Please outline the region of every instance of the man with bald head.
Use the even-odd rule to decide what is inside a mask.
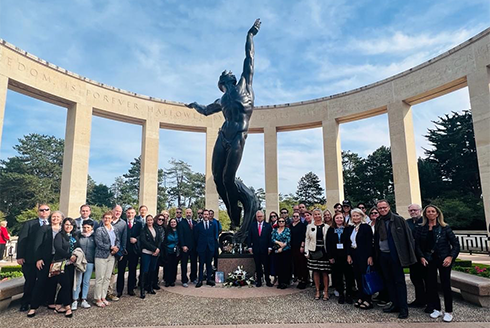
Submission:
[[[265,276],[266,285],[269,287],[273,286],[270,280],[270,272],[268,256],[272,250],[271,240],[272,228],[270,224],[264,221],[264,212],[260,210],[256,212],[256,222],[252,222],[250,226],[247,242],[250,254],[253,254],[256,270],[257,278],[256,283],[256,287],[262,287],[262,277]]]

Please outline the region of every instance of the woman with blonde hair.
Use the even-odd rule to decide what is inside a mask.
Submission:
[[[329,299],[328,292],[329,281],[328,274],[330,273],[331,269],[330,263],[327,257],[326,246],[326,237],[329,226],[323,222],[322,211],[316,208],[313,212],[313,221],[307,226],[305,238],[305,255],[307,258],[307,265],[308,269],[313,271],[313,277],[316,290],[315,297],[316,301],[320,299],[320,279],[322,276],[324,289],[323,298],[325,301]]]
[[[422,224],[417,228],[415,236],[415,245],[417,256],[423,266],[427,268],[425,282],[427,289],[427,306],[424,312],[431,313],[430,317],[435,319],[443,315],[437,288],[438,284],[437,279],[438,271],[444,296],[445,312],[442,320],[446,322],[451,322],[453,318],[453,304],[451,286],[451,268],[459,253],[460,249],[460,245],[458,240],[451,228],[445,223],[443,214],[439,208],[433,205],[429,205],[424,208],[422,215]]]
[[[323,212],[323,217],[324,223],[331,227],[334,222],[333,221],[332,213],[327,209],[326,208]]]

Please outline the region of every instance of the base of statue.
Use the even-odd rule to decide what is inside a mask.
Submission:
[[[228,274],[236,270],[238,266],[243,266],[243,270],[246,271],[248,276],[253,276],[255,273],[255,265],[253,255],[249,254],[235,254],[223,253],[219,255],[218,264],[218,271],[224,272],[225,281]]]

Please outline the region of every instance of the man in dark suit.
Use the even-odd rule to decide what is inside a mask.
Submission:
[[[139,251],[137,247],[137,243],[143,226],[141,222],[135,219],[136,213],[135,208],[130,207],[126,211],[127,232],[126,249],[127,254],[117,263],[118,267],[118,273],[116,289],[117,293],[117,297],[121,297],[124,289],[124,273],[128,265],[128,281],[127,285],[128,291],[128,295],[132,296],[136,295],[133,290],[136,286],[136,270],[139,258]]]
[[[31,302],[32,294],[36,280],[36,271],[37,273],[35,255],[35,243],[37,234],[42,226],[49,225],[48,219],[50,215],[50,210],[49,205],[43,203],[38,205],[38,218],[25,222],[20,232],[17,245],[17,263],[21,265],[25,280],[23,298],[22,296],[20,311],[27,311]]]
[[[251,224],[247,241],[249,248],[249,252],[253,255],[257,274],[256,287],[262,287],[262,277],[264,274],[267,287],[272,287],[273,285],[270,280],[269,265],[268,255],[272,252],[271,243],[272,228],[270,224],[264,221],[264,212],[260,210],[256,212],[256,221]]]
[[[195,247],[195,243],[193,230],[198,223],[192,219],[192,209],[188,208],[185,212],[186,214],[186,218],[181,220],[178,225],[178,229],[179,242],[182,249],[181,254],[181,278],[183,287],[188,287],[187,265],[190,258],[191,266],[190,279],[193,283],[197,283],[197,253]]]
[[[212,223],[209,219],[209,211],[204,209],[203,214],[203,220],[195,227],[194,231],[196,243],[196,248],[199,258],[199,279],[196,288],[202,287],[202,282],[204,279],[204,265],[206,265],[207,279],[207,285],[215,286],[215,283],[212,279],[212,267],[211,263],[216,247],[216,243],[217,225]]]

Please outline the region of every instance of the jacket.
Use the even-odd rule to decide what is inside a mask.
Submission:
[[[316,241],[317,227],[313,222],[309,224],[308,224],[306,229],[305,240],[305,256],[309,256],[309,252],[314,252],[316,249]],[[327,249],[326,244],[327,239],[326,236],[329,229],[328,225],[324,224],[323,228],[323,232],[324,248]]]
[[[407,267],[417,262],[417,258],[415,254],[415,248],[413,234],[404,218],[390,211],[387,215],[390,222],[390,229],[396,249],[399,260],[402,267]],[[379,233],[380,225],[385,223],[383,217],[379,217],[376,221],[374,239],[374,248],[376,257],[378,258],[380,252],[379,241],[380,240]]]
[[[141,250],[139,246],[138,247],[138,242],[134,243],[134,244],[130,242],[130,238],[135,238],[139,240],[141,232],[143,228],[143,226],[141,222],[134,219],[133,224],[131,229],[129,228],[129,224],[126,220],[126,227],[127,231],[126,238],[126,248],[127,254],[138,255],[140,255],[139,254]]]
[[[145,225],[141,231],[139,238],[139,239],[141,250],[145,249],[149,251],[154,252],[158,249],[160,249],[162,241],[161,239],[161,235],[158,229],[154,227],[155,233],[155,237],[152,235],[147,225]]]
[[[356,237],[356,243],[357,247],[356,249],[356,253],[358,257],[366,259],[373,256],[372,245],[372,240],[373,236],[371,227],[367,224],[360,224]],[[345,228],[343,235],[345,235],[344,240],[344,248],[347,255],[352,255],[352,246],[351,235],[356,226],[351,225]]]
[[[73,255],[71,251],[70,250],[70,246],[69,237],[64,233],[60,231],[56,236],[54,240],[54,244],[55,252],[53,259],[54,261],[68,259]],[[74,248],[80,247],[78,241],[78,239],[75,244]]]
[[[86,259],[85,254],[82,249],[83,248],[77,247],[73,252],[73,256],[74,254],[77,258],[75,262],[74,261],[74,265],[77,271],[84,272],[86,271],[87,264],[87,260]]]
[[[33,251],[32,257],[34,262],[39,261],[37,260],[42,260],[46,263],[51,261],[53,257],[54,240],[52,226],[50,225],[45,225],[40,228],[35,237],[35,242],[33,242],[35,251]]]
[[[80,235],[79,242],[80,246],[84,253],[87,261],[87,263],[94,263],[95,261],[95,251],[96,247],[95,242],[95,232],[88,237],[86,237],[82,235]]]
[[[208,221],[209,227],[206,231],[205,226],[205,221],[203,220],[193,229],[195,235],[196,245],[196,249],[198,253],[205,252],[206,250],[215,251],[217,242],[216,240],[217,230],[218,226],[211,221]]]
[[[326,240],[327,249],[326,247],[328,259],[333,259],[346,258],[347,254],[345,245],[350,236],[346,232],[349,227],[344,227],[343,231],[340,237],[340,241],[339,242],[338,234],[335,232],[336,228],[328,229],[326,237],[327,241]],[[337,248],[338,243],[342,245],[341,248]]]
[[[460,244],[452,229],[448,226],[443,227],[438,224],[433,228],[435,244],[433,248],[434,252],[442,262],[446,257],[451,256],[454,263],[460,251]],[[431,257],[431,249],[428,249],[427,240],[427,236],[429,229],[429,225],[425,224],[424,226],[419,226],[416,231],[416,236],[415,243],[417,256],[419,259],[423,257],[428,261]]]
[[[24,223],[21,230],[18,238],[17,249],[17,259],[24,259],[26,263],[35,263],[38,259],[35,254],[37,253],[36,250],[35,245],[37,238],[38,233],[41,228],[38,217],[37,219],[30,220]]]
[[[263,222],[260,237],[258,231],[258,224],[255,219],[250,225],[249,232],[247,240],[247,244],[250,249],[251,247],[254,254],[267,254],[269,250],[272,246],[271,240],[272,228],[270,224],[264,221]]]
[[[111,252],[111,244],[109,234],[106,228],[102,225],[96,230],[95,235],[95,242],[96,246],[95,253],[95,258],[101,258],[105,259],[109,257]],[[120,245],[119,237],[118,236],[119,234],[116,227],[113,227],[116,237],[115,247],[119,247]]]
[[[179,241],[180,245],[181,248],[185,246],[190,250],[193,251],[195,248],[195,237],[193,231],[193,229],[197,226],[197,222],[193,220],[192,221],[192,226],[193,224],[192,230],[187,220],[183,218],[178,224],[177,229],[179,237]]]

